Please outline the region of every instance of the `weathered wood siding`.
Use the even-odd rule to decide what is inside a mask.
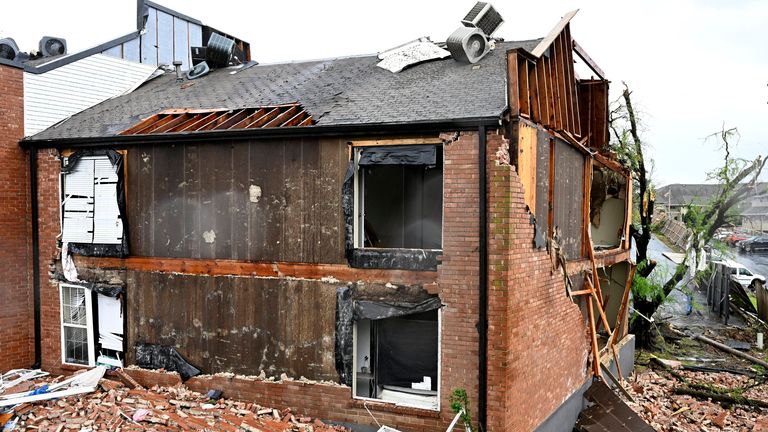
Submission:
[[[334,285],[317,281],[232,277],[215,277],[153,273],[129,271],[127,281],[127,300],[128,346],[133,348],[136,343],[150,343],[174,346],[189,362],[206,373],[227,372],[258,375],[262,369],[269,376],[279,376],[283,373],[296,378],[304,376],[310,379],[339,381],[334,361],[336,289]],[[132,348],[128,360],[133,361]]]
[[[548,219],[549,209],[549,185],[550,169],[549,165],[550,161],[550,143],[551,137],[546,131],[540,130],[537,133],[536,192],[536,198],[535,215],[537,223],[543,231],[545,237],[549,237],[549,223]]]
[[[581,152],[566,142],[555,138],[554,213],[554,226],[560,227],[564,244],[564,252],[567,259],[581,258],[583,232],[582,228],[583,218],[583,181],[585,157]]]
[[[296,139],[292,140],[252,141],[147,146],[129,152],[128,168],[128,213],[131,253],[140,256],[200,258],[319,263],[344,263],[344,225],[341,202],[342,183],[347,166],[347,147],[343,140]]]

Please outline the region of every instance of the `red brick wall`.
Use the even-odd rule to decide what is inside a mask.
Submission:
[[[38,182],[40,277],[41,303],[42,365],[44,370],[58,372],[61,361],[60,320],[60,306],[58,285],[49,275],[51,263],[58,255],[57,238],[60,234],[60,214],[59,209],[60,201],[59,182],[60,164],[56,150],[38,150]]]
[[[488,137],[488,153],[491,158],[488,165],[489,180],[491,184],[489,194],[489,265],[491,270],[489,352],[489,431],[524,431],[533,430],[558,408],[563,401],[582,385],[587,377],[588,335],[586,325],[578,304],[571,301],[566,295],[561,271],[552,272],[550,259],[546,249],[537,250],[532,246],[533,230],[524,200],[523,186],[514,167],[505,162],[506,144],[501,137]]]
[[[478,155],[479,141],[477,133],[462,133],[458,140],[444,147],[443,257],[439,270],[438,283],[442,303],[446,306],[442,309],[441,342],[441,405],[446,419],[454,416],[450,410],[450,393],[457,388],[464,388],[469,396],[470,408],[476,413],[478,397],[478,332],[476,327],[479,310],[479,206],[479,182]]]
[[[0,263],[3,269],[0,281],[0,371],[16,368],[28,368],[34,361],[32,300],[31,273],[31,244],[29,240],[31,234],[27,153],[20,148],[19,141],[23,136],[23,69],[0,64],[0,139]]]

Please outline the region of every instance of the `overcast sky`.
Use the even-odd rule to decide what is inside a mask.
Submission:
[[[571,25],[573,38],[579,42],[612,80],[612,100],[619,96],[623,80],[633,89],[634,101],[643,114],[645,139],[655,163],[654,174],[657,184],[705,182],[705,172],[718,166],[722,155],[713,141],[705,142],[702,138],[724,126],[738,128],[742,136],[735,154],[747,158],[768,152],[768,1],[757,0],[609,1],[573,0],[539,1],[493,1],[506,22],[496,35],[508,40],[537,38],[546,35],[564,13],[580,8]],[[454,30],[475,1],[416,1],[412,0],[366,1],[314,1],[269,2],[238,0],[193,1],[157,0],[157,2],[251,43],[252,57],[262,63],[375,53],[424,35],[441,42]],[[4,2],[0,25],[0,35],[13,37],[23,50],[35,49],[41,35],[66,37],[70,52],[82,50],[135,30],[136,0],[19,0]]]

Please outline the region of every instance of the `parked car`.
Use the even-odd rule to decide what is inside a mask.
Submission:
[[[719,240],[724,241],[726,237],[727,237],[734,234],[732,231],[720,231],[713,237],[717,240]]]
[[[738,241],[735,244],[736,247],[743,250],[744,245],[753,240],[757,238],[756,236],[750,236],[750,237],[744,240]]]
[[[723,240],[726,243],[732,246],[736,244],[737,242],[749,239],[750,236],[745,234],[737,233],[735,233],[725,237]]]
[[[768,251],[768,237],[762,236],[764,237],[756,237],[751,239],[747,241],[742,242],[739,246],[743,251],[749,252]]]
[[[759,281],[764,284],[766,280],[765,276],[753,273],[743,265],[733,262],[728,262],[728,265],[731,269],[731,279],[737,282],[745,288],[755,289],[755,281]]]

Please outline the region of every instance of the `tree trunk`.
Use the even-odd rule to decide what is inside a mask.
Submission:
[[[650,319],[662,302],[650,301],[644,299],[636,298],[633,301],[633,308],[644,316],[635,315],[631,322],[630,333],[634,334],[636,339],[636,346],[647,349],[651,349],[655,348],[655,342],[657,334],[656,327],[642,316]]]

